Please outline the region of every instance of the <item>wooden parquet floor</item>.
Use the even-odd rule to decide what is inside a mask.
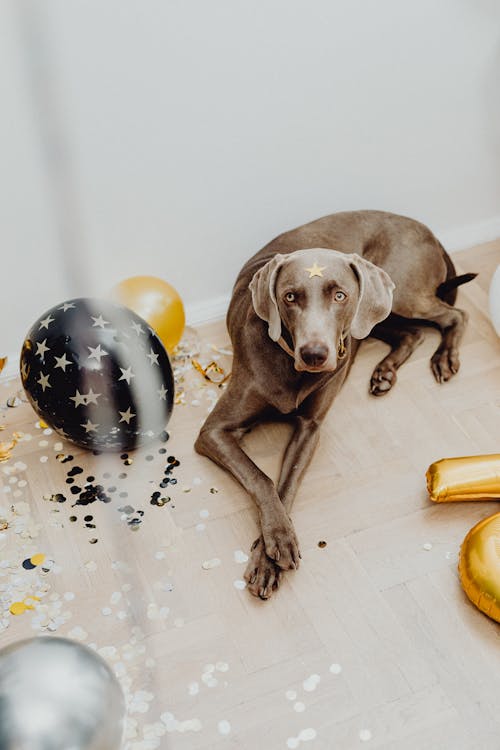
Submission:
[[[353,750],[361,746],[387,750],[497,750],[500,746],[500,627],[471,606],[461,589],[456,570],[460,542],[475,522],[499,510],[498,502],[433,505],[426,496],[425,471],[430,462],[446,456],[500,452],[500,341],[487,319],[488,281],[500,258],[500,240],[454,255],[459,271],[479,271],[478,279],[459,290],[458,304],[470,313],[470,322],[461,349],[461,371],[449,384],[437,385],[428,365],[439,335],[428,329],[424,342],[401,369],[395,389],[379,400],[368,395],[369,374],[388,348],[380,342],[365,341],[346,384],[326,419],[317,451],[296,499],[293,516],[303,555],[301,570],[286,575],[279,591],[269,602],[256,601],[241,586],[245,554],[256,535],[255,511],[245,493],[221,470],[193,452],[192,444],[207,411],[205,395],[175,407],[167,450],[180,460],[169,505],[152,508],[149,499],[163,470],[161,454],[146,462],[147,449],[137,453],[122,483],[129,497],[81,509],[44,500],[42,496],[62,490],[68,468],[76,462],[96,478],[108,471],[114,481],[124,469],[119,458],[94,457],[77,451],[70,465],[56,461],[58,437],[35,430],[36,417],[28,405],[1,411],[7,430],[20,429],[34,437],[20,443],[0,472],[6,491],[0,504],[7,515],[12,502],[28,502],[39,537],[25,537],[9,528],[0,535],[2,562],[0,586],[4,628],[0,644],[45,632],[75,637],[101,650],[123,679],[129,703],[129,749],[144,750],[157,747],[178,750],[277,750],[304,746],[313,750]],[[284,425],[266,425],[247,436],[246,448],[257,463],[275,478],[289,429]],[[19,562],[33,552],[44,552],[56,565],[34,586]],[[33,595],[46,582],[38,609],[17,617],[8,614],[9,597],[25,591]],[[200,336],[216,345],[228,342],[223,322],[200,329]],[[119,502],[145,510],[139,530],[132,532]],[[93,514],[97,528],[90,532],[81,521],[85,513]],[[15,387],[11,381],[0,388],[2,403]],[[90,533],[99,543],[89,545]]]

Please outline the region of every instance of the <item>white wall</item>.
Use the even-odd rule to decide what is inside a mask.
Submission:
[[[2,346],[14,348],[36,311],[75,293],[105,292],[117,280],[136,273],[160,274],[176,285],[196,318],[212,299],[227,294],[243,261],[278,232],[338,209],[369,207],[401,212],[423,220],[455,247],[500,235],[500,4],[492,0],[225,0],[56,0],[43,4],[25,0],[7,0],[0,7],[0,29],[4,39],[0,76],[10,84],[3,106],[14,112],[0,143],[9,165],[2,175],[2,248],[16,248],[15,268],[24,270],[2,289],[2,311],[12,322]],[[39,282],[40,257],[44,255],[44,283]]]

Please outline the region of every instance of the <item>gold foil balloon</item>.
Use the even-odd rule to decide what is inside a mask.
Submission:
[[[474,605],[491,618],[500,622],[500,512],[481,521],[469,531],[462,544],[459,561],[459,573],[461,582],[465,592]]]
[[[185,326],[185,315],[183,303],[178,293],[173,286],[161,279],[151,276],[135,276],[122,281],[113,288],[111,292],[113,299],[128,307],[145,320],[157,334],[169,352],[173,350],[180,340]]]
[[[0,651],[0,750],[88,750],[120,750],[125,722],[125,702],[122,690],[113,672],[96,652],[80,644],[65,638],[39,637],[13,643]]]
[[[468,501],[473,500],[500,499],[500,454],[474,456],[442,459],[432,464],[428,469],[426,474],[428,491],[431,499],[435,502]]]

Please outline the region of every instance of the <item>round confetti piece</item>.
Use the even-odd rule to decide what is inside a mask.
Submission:
[[[48,456],[43,455],[43,456],[40,457],[40,462],[42,463],[46,463],[48,460]]]
[[[241,550],[235,550],[234,553],[234,561],[237,563],[243,563],[247,562],[249,558],[247,554]]]
[[[308,741],[316,738],[317,734],[316,730],[312,728],[308,728],[301,730],[301,731],[298,736],[298,739],[304,741]]]
[[[10,607],[10,611],[12,615],[19,615],[23,614],[26,610],[27,608],[24,602],[14,602]]]
[[[432,544],[430,543],[427,543],[423,544],[423,549],[426,551],[430,551],[432,548]]]
[[[215,568],[221,565],[221,562],[219,558],[213,558],[211,559],[203,562],[201,567],[205,570],[207,570]]]
[[[46,555],[42,553],[38,553],[30,558],[30,562],[35,566],[41,565],[44,563]]]
[[[294,700],[297,698],[297,694],[296,691],[292,690],[288,690],[285,694],[285,697],[289,700]]]
[[[371,740],[372,736],[371,731],[368,729],[361,729],[359,733],[359,739],[364,742],[367,741]]]
[[[316,674],[311,674],[307,679],[303,681],[303,689],[307,692],[311,692],[315,690],[321,680],[320,675]]]
[[[327,542],[323,540],[319,540],[321,541],[318,541],[318,547],[321,548],[325,548],[327,546]]]
[[[233,582],[234,587],[239,590],[243,590],[245,589],[247,584],[246,583],[244,580],[238,579]]]
[[[31,560],[27,559],[25,559],[22,564],[22,567],[27,570],[31,570],[35,569],[36,565],[31,562]]]
[[[342,670],[342,668],[340,664],[336,663],[332,663],[329,668],[329,671],[333,674],[340,674]]]
[[[229,721],[225,720],[220,720],[218,723],[218,730],[221,735],[227,735],[229,734],[231,730],[231,726],[229,722]]]
[[[299,747],[299,739],[294,737],[291,737],[287,739],[287,746],[290,750],[294,750]]]
[[[297,701],[294,705],[293,707],[296,712],[300,713],[304,711],[305,709],[305,704],[302,702],[301,701]]]

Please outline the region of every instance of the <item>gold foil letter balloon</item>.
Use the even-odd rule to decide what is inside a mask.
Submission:
[[[113,299],[128,307],[145,320],[157,334],[169,353],[173,350],[180,340],[185,326],[185,314],[182,301],[178,293],[173,286],[161,279],[150,276],[135,276],[122,281],[113,288],[111,292]]]
[[[484,613],[500,623],[500,512],[481,521],[469,531],[462,544],[459,561],[459,572],[462,585],[469,599]]]
[[[432,464],[426,472],[427,484],[430,497],[434,502],[444,502],[495,499],[500,499],[500,454],[474,456],[442,459]]]

